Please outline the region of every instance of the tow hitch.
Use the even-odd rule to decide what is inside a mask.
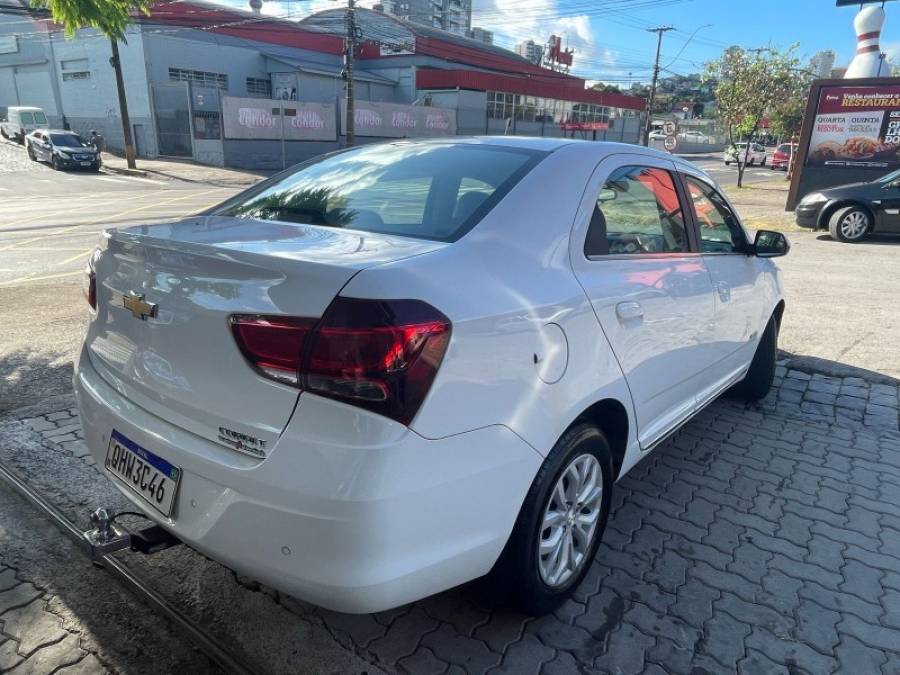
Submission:
[[[116,525],[115,520],[118,515],[115,511],[101,507],[91,513],[90,520],[94,528],[83,533],[83,542],[89,550],[93,561],[98,565],[106,555],[117,551],[126,549],[150,555],[182,543],[179,539],[158,525],[153,525],[137,530],[131,530],[124,526]]]

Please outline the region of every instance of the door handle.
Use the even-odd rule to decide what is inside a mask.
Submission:
[[[633,301],[627,301],[625,302],[621,302],[616,305],[616,313],[620,320],[631,320],[643,317],[643,309],[639,302]]]

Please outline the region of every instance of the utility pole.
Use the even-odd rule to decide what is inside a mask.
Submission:
[[[118,41],[116,37],[110,38],[112,55],[110,61],[110,63],[114,70],[116,82],[117,93],[119,101],[120,113],[122,120],[126,159],[128,168],[132,169],[136,169],[135,156],[132,135],[125,90],[118,47]]]
[[[662,38],[664,33],[675,29],[671,26],[662,26],[646,30],[649,32],[655,32],[658,36],[658,40],[651,87],[649,97],[647,115],[643,137],[643,145],[648,146],[652,117],[652,111],[655,100],[659,73],[660,69],[660,59]]]
[[[355,124],[355,115],[353,69],[353,63],[358,32],[355,13],[355,0],[348,0],[348,6],[346,16],[346,32],[343,75],[346,82],[346,123],[345,127],[346,147],[354,146]]]

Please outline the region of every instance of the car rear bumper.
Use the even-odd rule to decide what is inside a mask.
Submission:
[[[110,479],[133,504],[194,548],[229,567],[297,597],[337,611],[360,613],[384,610],[424,597],[483,575],[490,570],[505,545],[526,494],[542,460],[538,453],[505,426],[491,426],[437,440],[428,440],[391,420],[313,395],[302,394],[297,410],[264,461],[242,455],[195,435],[141,409],[101,378],[83,349],[74,380],[86,441],[98,465],[102,468],[112,428],[182,469],[182,479],[172,519],[162,517],[115,479]]]

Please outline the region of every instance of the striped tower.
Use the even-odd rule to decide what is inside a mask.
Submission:
[[[882,7],[869,6],[860,10],[853,21],[857,37],[857,47],[856,54],[846,71],[845,78],[879,77],[882,64],[882,57],[879,44],[879,38],[885,19],[885,13]]]

